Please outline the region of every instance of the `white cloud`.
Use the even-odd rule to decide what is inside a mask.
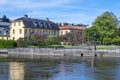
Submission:
[[[92,15],[85,14],[83,11],[82,13],[79,11],[83,10],[89,11],[93,11],[97,12],[98,11],[102,11],[102,9],[96,9],[84,8],[80,8],[80,5],[79,7],[75,5],[73,6],[72,4],[75,2],[82,3],[80,2],[85,0],[0,0],[0,10],[3,11],[7,11],[9,15],[9,12],[14,13],[11,16],[12,19],[15,19],[22,16],[27,13],[28,15],[29,16],[35,18],[43,18],[43,19],[47,17],[51,19],[50,20],[57,22],[66,21],[64,22],[79,23],[83,23],[88,22],[89,24],[91,19],[93,22],[94,17],[92,17]],[[71,9],[76,10],[71,12]],[[23,10],[24,13],[20,14]],[[78,11],[76,11],[77,9]]]
[[[79,13],[73,13],[75,14],[71,13],[67,12],[69,13],[66,12],[62,12],[55,14],[54,10],[53,12],[50,13],[52,14],[48,14],[48,12],[46,11],[41,12],[43,11],[34,11],[36,12],[32,12],[28,14],[30,17],[38,18],[42,19],[40,18],[45,19],[46,17],[50,18],[51,21],[60,22],[65,22],[74,23],[78,23],[91,24],[91,20],[92,22],[95,18],[95,16],[90,15],[82,13],[77,12]]]
[[[43,8],[48,7],[52,7],[59,6],[63,4],[66,4],[72,1],[73,0],[57,0],[59,1],[53,0],[0,0],[0,7],[4,7],[2,6],[5,5],[12,7],[10,8],[18,8],[23,9],[24,8],[29,9],[38,8],[42,8],[45,7]]]

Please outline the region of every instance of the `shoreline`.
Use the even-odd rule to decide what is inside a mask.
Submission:
[[[0,52],[0,57],[7,58],[19,58],[17,59],[21,58],[26,59],[24,58],[29,59],[35,59],[48,58],[52,58],[52,57],[56,58],[71,57],[69,58],[76,57],[120,57],[120,49],[118,50],[119,49],[113,50],[95,50],[79,49],[72,49],[58,48],[59,49],[51,48],[17,48],[13,49],[1,49]]]

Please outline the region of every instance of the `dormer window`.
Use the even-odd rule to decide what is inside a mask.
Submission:
[[[46,22],[46,27],[49,28],[49,26]]]
[[[38,22],[34,22],[34,26],[37,27],[39,27],[39,23]]]
[[[39,23],[40,27],[43,28],[44,27],[43,23]]]
[[[45,27],[46,29],[47,27],[47,23],[44,23]]]
[[[44,27],[45,29],[46,27],[46,23],[43,23]]]
[[[51,28],[54,29],[54,27],[51,23]]]
[[[44,28],[45,27],[43,23],[41,23],[41,27]]]
[[[52,28],[50,23],[49,25],[48,23],[49,28]]]

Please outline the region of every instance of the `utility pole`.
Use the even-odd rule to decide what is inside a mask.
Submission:
[[[94,50],[96,50],[96,31],[94,31]]]

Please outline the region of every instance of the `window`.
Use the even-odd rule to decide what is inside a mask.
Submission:
[[[65,31],[65,33],[68,33],[68,31]]]
[[[32,29],[29,29],[29,33],[32,34]]]
[[[54,31],[52,31],[52,35],[54,35]]]
[[[43,34],[45,34],[45,31],[43,29]]]
[[[37,27],[39,27],[39,23],[38,22],[34,22],[34,26]]]
[[[22,29],[21,30],[20,28],[19,33],[22,34]]]
[[[47,31],[46,29],[46,33],[47,35]]]
[[[37,23],[35,22],[34,21],[34,26],[37,27]]]
[[[49,25],[48,23],[49,28],[52,28],[50,23]]]
[[[47,23],[45,24],[46,28],[49,28],[49,25]]]
[[[44,28],[44,24],[42,23],[40,23],[40,27]]]
[[[46,28],[46,24],[44,22],[43,25],[44,27],[42,28]]]
[[[54,31],[54,35],[56,35],[56,31]]]
[[[14,26],[16,26],[16,22],[14,22]]]
[[[50,36],[50,32],[49,30],[49,34]]]
[[[13,40],[15,40],[15,37],[13,37]]]
[[[19,27],[21,24],[20,20],[18,23]]]
[[[13,34],[15,34],[15,30],[13,28]]]
[[[26,35],[28,32],[28,30],[26,28],[25,31]]]

